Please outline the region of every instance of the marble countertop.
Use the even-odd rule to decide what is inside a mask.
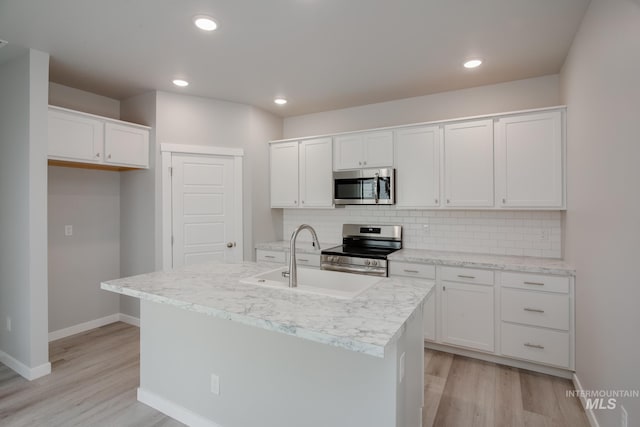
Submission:
[[[240,283],[240,279],[274,269],[271,263],[244,262],[236,264],[210,263],[182,267],[171,271],[152,273],[103,282],[102,289],[159,303],[172,305],[188,310],[315,341],[378,357],[384,357],[385,347],[402,335],[405,324],[418,310],[422,311],[425,298],[431,291],[433,282],[408,278],[384,278],[360,295],[352,299],[341,299],[318,295],[303,294],[289,289],[279,289]]]
[[[278,251],[282,251],[289,252],[290,248],[290,241],[275,241],[269,242],[259,243],[255,245],[255,249],[264,250]],[[296,253],[320,254],[320,250],[313,246],[311,242],[302,241],[298,241],[296,244]],[[320,242],[321,249],[326,249],[334,247],[339,245],[339,243],[330,243]]]
[[[441,251],[414,249],[401,249],[388,256],[388,260],[392,261],[466,267],[485,268],[497,270],[506,270],[535,273],[560,275],[569,276],[575,276],[575,269],[560,259],[528,257],[520,256],[509,256]]]
[[[392,261],[466,267],[486,268],[497,270],[507,270],[525,272],[571,276],[575,276],[576,272],[574,268],[561,259],[498,255],[415,249],[402,249],[389,255],[388,259]],[[289,251],[289,241],[275,241],[257,244],[256,249],[280,251]],[[303,253],[321,253],[316,248],[312,247],[311,242],[297,242],[296,247],[296,252]],[[321,248],[330,248],[339,244],[325,244],[321,242]]]

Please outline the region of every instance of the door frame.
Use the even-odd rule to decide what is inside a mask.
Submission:
[[[240,213],[242,220],[235,223],[235,232],[238,251],[243,255],[243,229],[244,223],[243,200],[243,172],[242,168],[244,149],[238,148],[163,143],[160,144],[161,158],[162,211],[162,270],[172,270],[172,203],[171,168],[173,154],[185,154],[206,157],[225,157],[234,159],[234,184],[237,188],[234,199],[234,210]]]

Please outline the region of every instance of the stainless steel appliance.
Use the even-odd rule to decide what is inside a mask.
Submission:
[[[343,224],[343,244],[338,246],[321,251],[321,269],[388,277],[387,255],[402,248],[402,225],[375,225]]]
[[[395,169],[389,168],[371,169],[340,171],[333,173],[334,191],[334,205],[344,205],[383,204],[387,205],[395,203]]]

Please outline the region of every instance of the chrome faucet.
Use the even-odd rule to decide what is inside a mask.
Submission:
[[[289,287],[297,287],[297,277],[296,254],[295,246],[297,237],[300,231],[304,229],[308,229],[312,236],[314,244],[317,249],[321,249],[317,235],[314,229],[310,225],[302,224],[296,228],[292,234],[290,241],[290,252],[289,271],[281,273],[285,276],[289,278]]]

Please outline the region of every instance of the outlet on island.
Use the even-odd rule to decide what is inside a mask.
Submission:
[[[211,374],[211,382],[210,386],[212,394],[219,395],[220,393],[220,385],[219,376],[215,374]]]

